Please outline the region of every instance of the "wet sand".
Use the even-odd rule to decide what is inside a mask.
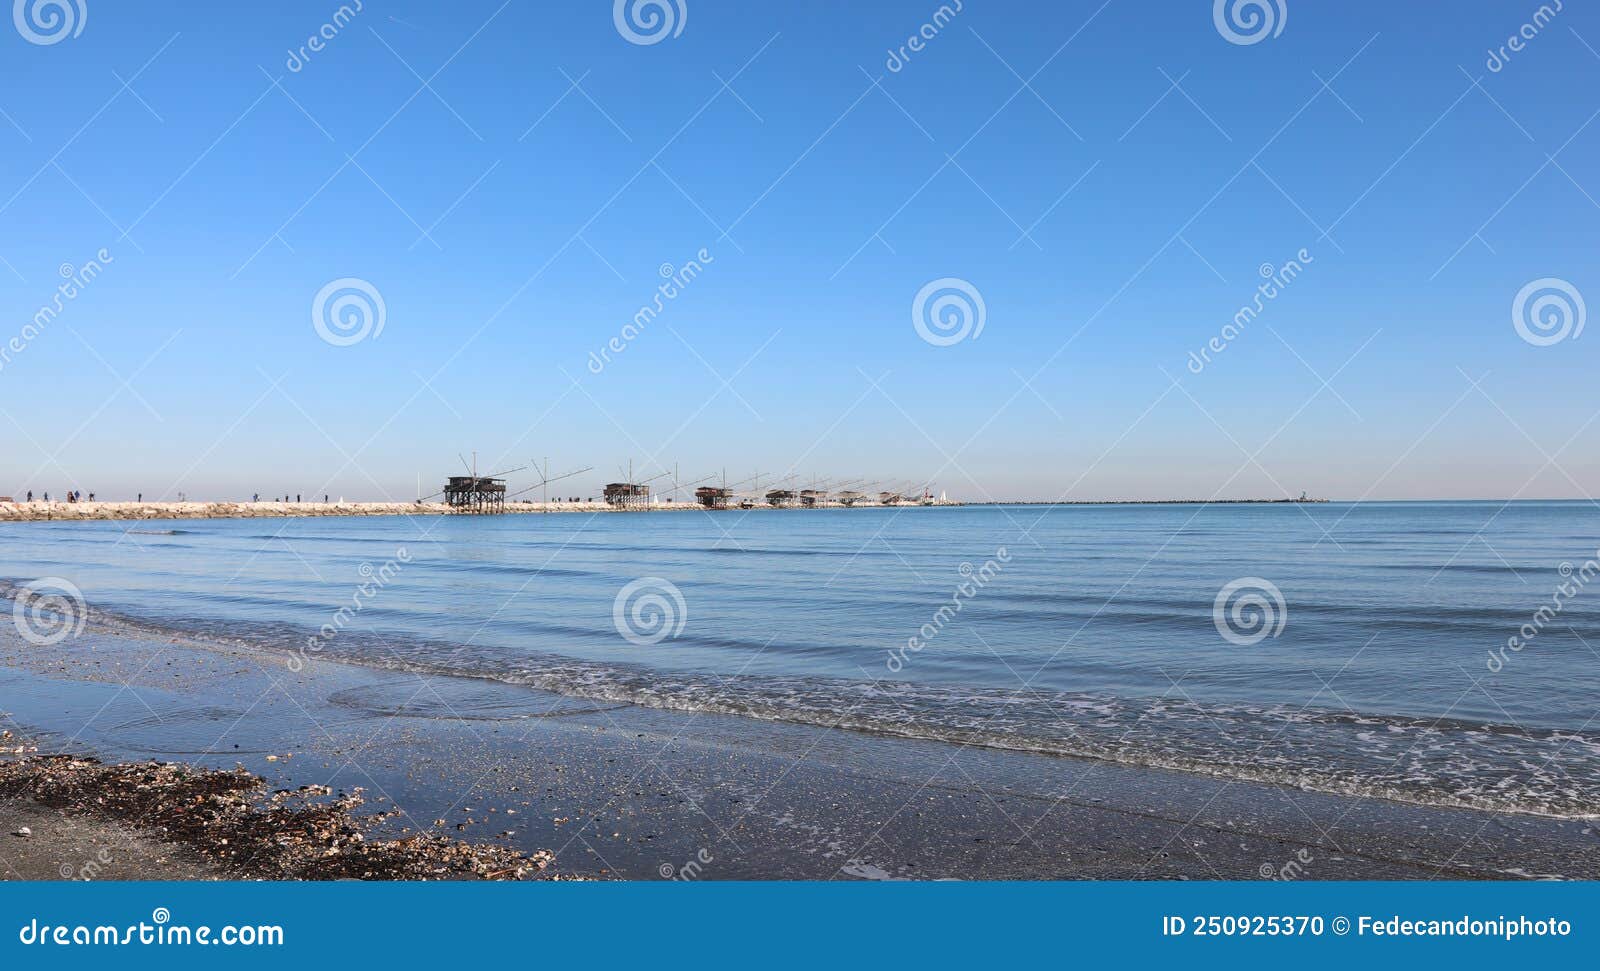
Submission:
[[[116,822],[91,818],[40,805],[32,800],[0,799],[0,875],[10,880],[204,880],[221,878],[221,872],[190,848],[154,839]]]
[[[163,759],[225,769],[242,766],[278,787],[364,788],[375,809],[394,810],[390,834],[433,832],[527,852],[554,850],[553,870],[565,874],[636,879],[1428,879],[1600,877],[1600,844],[1592,823],[1428,808],[1096,762],[969,748],[720,715],[697,715],[573,699],[488,681],[393,672],[320,661],[295,674],[278,657],[193,641],[149,641],[91,628],[74,640],[47,649],[26,645],[9,628],[0,633],[0,710],[6,726],[37,740],[42,750],[88,752],[107,760]]]
[[[104,843],[75,870],[60,869],[63,877],[94,879],[124,848],[91,827],[96,823],[110,825],[113,835],[150,835],[199,855],[216,875],[237,879],[304,880],[497,880],[560,879],[549,867],[551,853],[523,854],[503,845],[473,843],[445,834],[402,831],[398,837],[377,832],[398,810],[371,811],[361,788],[341,793],[319,785],[269,791],[264,780],[239,767],[225,770],[159,760],[107,763],[86,755],[40,754],[0,758],[0,809],[31,817],[50,809],[82,823],[89,832],[68,832],[80,844],[85,834]],[[61,821],[36,833],[26,824],[7,821],[12,835],[28,844],[42,837],[53,855],[60,855]]]

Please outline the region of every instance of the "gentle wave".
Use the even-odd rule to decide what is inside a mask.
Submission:
[[[689,712],[716,713],[906,738],[1160,768],[1340,795],[1378,798],[1422,805],[1580,819],[1600,818],[1600,735],[1459,719],[1357,713],[1279,705],[1198,704],[1184,698],[1124,698],[1095,694],[1014,689],[958,688],[899,680],[862,681],[828,678],[665,673],[628,665],[535,654],[509,659],[491,648],[413,639],[400,643],[352,632],[341,634],[319,658],[387,670],[488,680],[587,700]],[[199,645],[289,655],[299,650],[310,632],[291,624],[222,627],[168,624],[92,609],[89,619],[104,632],[144,638],[199,637]],[[0,580],[0,595],[12,596],[15,587]]]

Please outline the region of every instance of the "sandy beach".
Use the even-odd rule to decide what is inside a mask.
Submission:
[[[478,679],[412,674],[318,660],[296,674],[279,657],[189,638],[144,639],[91,626],[66,649],[25,644],[8,627],[0,633],[0,677],[5,723],[47,752],[87,753],[112,763],[152,759],[257,774],[274,790],[324,785],[339,793],[360,787],[387,817],[374,825],[371,839],[432,833],[529,854],[552,851],[552,869],[566,875],[635,879],[1504,879],[1600,876],[1600,858],[1588,823],[1429,808],[1082,760],[990,751],[722,715],[685,713],[568,698]],[[133,820],[102,819],[94,825],[125,824],[141,842],[137,877],[182,878],[209,864]],[[56,810],[3,803],[5,829]],[[72,846],[92,846],[101,836],[63,819]],[[45,851],[32,876],[60,862]]]
[[[264,780],[237,766],[226,770],[158,760],[109,764],[87,755],[36,754],[26,742],[0,760],[0,818],[10,839],[0,862],[15,879],[195,879],[208,878],[300,880],[509,880],[554,878],[547,850],[526,855],[503,845],[469,843],[444,833],[415,833],[404,827],[398,836],[381,836],[373,831],[399,810],[370,811],[362,788],[338,792],[327,786],[311,785],[269,791]]]
[[[143,835],[127,825],[43,805],[32,799],[0,799],[0,840],[0,871],[11,880],[197,880],[220,879],[224,873],[192,848]]]

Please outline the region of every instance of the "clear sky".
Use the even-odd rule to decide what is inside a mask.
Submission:
[[[321,2],[140,4],[69,0],[18,4],[0,39],[0,491],[224,498],[282,492],[408,499],[431,490],[475,448],[483,465],[596,466],[558,491],[590,494],[630,459],[640,471],[679,462],[685,476],[758,471],[923,482],[961,499],[1319,495],[1336,498],[1577,497],[1600,491],[1600,332],[1579,337],[1573,293],[1600,298],[1600,15],[1590,3],[1417,3],[1272,1],[1218,14],[1209,2],[934,3],[929,0],[787,3],[680,0],[624,6],[511,0]],[[700,266],[635,336],[623,335],[637,313],[693,260]],[[919,293],[943,279],[923,304],[981,316],[912,320]],[[1201,367],[1190,357],[1217,338],[1226,348]]]

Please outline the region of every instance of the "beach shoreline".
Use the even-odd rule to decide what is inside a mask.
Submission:
[[[0,822],[8,838],[0,863],[19,879],[118,879],[129,864],[136,879],[394,880],[509,880],[557,878],[546,870],[553,857],[547,850],[524,854],[503,845],[469,843],[444,834],[403,831],[396,837],[376,833],[395,810],[373,811],[360,787],[344,793],[321,784],[269,791],[266,781],[239,767],[227,770],[159,760],[108,764],[87,755],[27,754],[28,744],[0,755]],[[54,872],[40,873],[40,863],[54,864]]]
[[[419,675],[320,659],[292,672],[280,656],[186,637],[142,638],[90,629],[66,645],[41,649],[0,630],[0,716],[46,752],[90,755],[110,763],[177,760],[201,770],[245,770],[276,788],[363,788],[395,818],[373,838],[423,832],[529,853],[550,849],[554,873],[607,879],[1448,879],[1597,878],[1600,852],[1590,846],[1591,823],[1418,806],[1087,760],[991,750],[720,714],[695,714],[554,695],[523,686],[448,675]]]

